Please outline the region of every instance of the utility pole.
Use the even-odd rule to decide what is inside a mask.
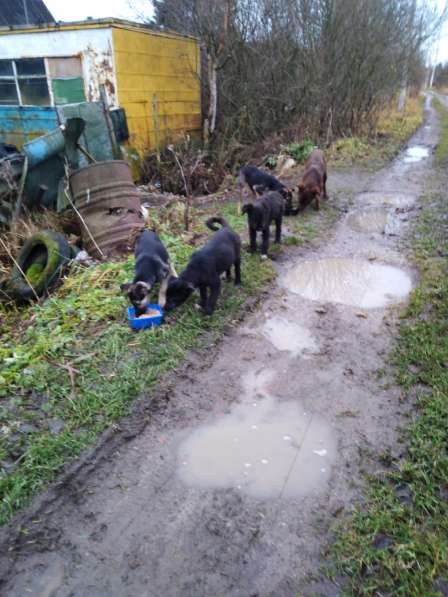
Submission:
[[[429,86],[430,90],[433,86],[433,85],[438,58],[440,48],[441,30],[439,33],[436,51],[435,54],[434,61],[431,73],[429,84]]]
[[[438,59],[440,48],[441,39],[444,27],[442,23],[439,29],[435,54],[429,82],[429,88],[431,89],[433,85]],[[442,17],[446,14],[447,8],[447,2],[445,1],[444,7],[442,11]]]
[[[29,17],[28,13],[27,0],[22,0],[23,7],[25,20],[25,24],[29,25]]]

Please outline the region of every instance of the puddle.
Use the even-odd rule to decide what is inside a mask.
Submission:
[[[407,163],[417,162],[429,156],[429,149],[424,146],[412,146],[407,149],[403,158],[403,161]]]
[[[315,340],[308,330],[308,329],[301,325],[287,320],[279,316],[274,316],[265,322],[262,333],[274,346],[278,351],[289,351],[295,356],[302,353],[305,358],[309,354],[318,352],[318,347]]]
[[[331,427],[327,423],[310,413],[305,413],[298,403],[291,401],[283,402],[271,396],[263,396],[255,402],[246,401],[233,407],[231,413],[222,417],[214,423],[196,430],[180,447],[179,476],[186,484],[201,488],[232,488],[257,498],[270,498],[303,496],[324,488],[329,479],[332,465],[336,452],[336,444]]]
[[[407,296],[412,288],[412,283],[408,274],[396,267],[347,259],[325,259],[312,261],[304,261],[289,270],[283,277],[281,282],[287,289],[308,299],[326,302],[332,302],[364,308],[373,308],[382,307],[393,302],[399,302]]]
[[[380,204],[395,207],[404,208],[412,206],[416,202],[417,197],[413,195],[401,193],[364,192],[357,195],[357,199],[360,203],[371,206],[377,206]]]
[[[274,389],[274,384],[276,375],[274,371],[266,368],[258,371],[252,370],[248,371],[242,378],[243,391],[243,397],[246,401],[250,401],[251,403],[256,404],[255,400],[260,397],[266,397],[273,393]]]
[[[373,232],[382,233],[384,232],[388,221],[389,215],[384,209],[378,208],[372,208],[368,209],[363,209],[352,213],[347,216],[347,224],[354,230],[358,232]]]
[[[394,235],[398,234],[400,224],[397,218],[383,208],[367,208],[355,211],[354,211],[348,215],[346,221],[349,227],[356,232],[385,234]]]

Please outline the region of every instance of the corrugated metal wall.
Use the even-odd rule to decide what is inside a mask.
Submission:
[[[155,94],[157,101],[157,118],[159,143],[161,147],[167,143],[178,140],[185,131],[197,136],[201,134],[200,76],[199,46],[195,40],[172,37],[122,28],[113,27],[113,48],[119,105],[126,110],[130,136],[129,142],[141,152],[148,149],[154,149],[156,136],[153,108],[153,99]]]
[[[26,142],[47,132],[58,126],[56,109],[52,107],[31,107],[9,106],[0,106],[0,140],[16,145],[20,147]]]

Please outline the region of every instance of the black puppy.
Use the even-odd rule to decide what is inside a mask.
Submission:
[[[132,283],[126,283],[121,285],[121,290],[127,292],[130,301],[135,308],[136,315],[137,317],[145,313],[149,301],[149,297],[151,290],[155,283],[161,282],[158,303],[163,309],[166,301],[166,293],[170,274],[176,276],[176,273],[171,263],[165,247],[157,235],[154,231],[144,230],[140,235],[137,240],[135,248],[135,275]]]
[[[238,182],[241,190],[245,183],[248,185],[254,195],[255,196],[261,192],[268,191],[275,191],[281,194],[285,201],[285,207],[284,211],[285,215],[289,215],[292,211],[292,190],[283,185],[277,178],[253,166],[249,165],[241,168],[239,173]]]
[[[200,292],[200,306],[207,315],[212,315],[215,309],[221,286],[220,274],[226,272],[227,280],[231,280],[231,266],[235,267],[235,285],[239,285],[241,281],[240,266],[240,254],[241,242],[239,236],[231,229],[226,220],[220,217],[212,217],[206,221],[207,227],[216,232],[204,246],[193,254],[185,270],[176,278],[170,280],[168,285],[166,307],[167,311],[184,303],[197,287]],[[220,224],[222,228],[218,228],[215,224]]]
[[[242,213],[247,213],[250,239],[250,250],[255,253],[257,249],[257,244],[256,239],[258,230],[262,232],[262,245],[261,250],[262,258],[266,259],[269,247],[270,229],[270,225],[274,220],[276,225],[275,240],[276,244],[281,242],[281,229],[283,213],[283,199],[279,192],[274,191],[263,195],[253,204],[246,204],[243,206]]]

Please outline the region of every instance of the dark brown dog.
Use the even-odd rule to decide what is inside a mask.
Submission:
[[[319,204],[322,193],[324,198],[327,199],[326,183],[327,177],[326,163],[323,151],[316,149],[311,153],[306,162],[305,169],[302,179],[298,186],[299,194],[299,204],[298,211],[303,211],[314,199],[315,203],[315,209],[319,211]]]

